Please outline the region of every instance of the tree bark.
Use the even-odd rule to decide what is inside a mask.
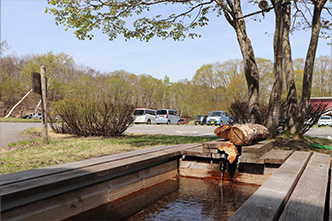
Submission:
[[[321,20],[320,22],[321,14],[322,10],[327,0],[321,0],[319,1],[313,1],[314,5],[314,9],[312,21],[312,30],[310,42],[306,58],[304,70],[303,79],[302,95],[301,99],[300,114],[298,129],[298,131],[302,131],[303,124],[305,119],[309,113],[309,105],[311,93],[314,64],[315,58],[319,37],[320,30],[321,26]]]
[[[249,145],[255,140],[261,140],[267,138],[269,134],[269,130],[264,126],[259,124],[253,124],[250,123],[246,124],[237,124],[232,127],[230,134],[230,140],[233,144],[238,145]]]
[[[229,142],[224,142],[222,143],[218,146],[218,148],[220,151],[224,151],[227,155],[227,159],[231,165],[233,163],[239,154],[237,148],[233,143]]]
[[[264,126],[259,124],[255,124],[249,123],[247,124],[237,124],[233,126],[229,125],[224,125],[216,128],[214,132],[216,135],[225,139],[228,140],[230,139],[231,142],[236,145],[249,145],[251,144],[253,140],[259,140],[266,139],[269,134],[269,130]]]
[[[227,124],[228,125],[225,125],[218,127],[214,130],[214,133],[218,136],[224,138],[225,140],[229,140],[230,138],[230,134],[232,126]]]
[[[297,92],[296,90],[294,73],[291,48],[289,36],[290,32],[291,20],[291,7],[290,0],[286,0],[285,3],[288,4],[284,6],[284,12],[283,16],[284,22],[283,40],[284,40],[283,44],[284,56],[284,70],[286,78],[287,92],[287,108],[286,113],[287,121],[285,129],[290,133],[293,134],[297,132],[298,125],[298,118],[297,120],[298,110]]]
[[[282,0],[271,0],[272,4],[273,4],[276,17],[276,22],[274,38],[274,73],[275,79],[270,97],[268,112],[267,127],[272,134],[275,134],[279,125],[280,110],[281,104],[281,100],[283,80],[283,71],[282,69],[283,59],[283,11]]]

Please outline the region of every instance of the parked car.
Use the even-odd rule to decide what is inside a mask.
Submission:
[[[42,114],[40,113],[33,113],[32,116],[33,119],[42,119]]]
[[[156,122],[156,111],[151,109],[141,108],[136,108],[134,111],[133,115],[134,119],[134,123],[139,124],[137,123],[142,123],[151,124],[151,123],[155,124]]]
[[[189,120],[185,118],[180,118],[180,124],[188,124],[189,122]]]
[[[329,116],[321,116],[318,121],[318,127],[323,126],[331,126],[332,128],[332,118]]]
[[[206,120],[208,116],[206,115],[197,115],[194,122],[195,125],[202,125],[206,124]]]
[[[236,117],[230,116],[229,117],[229,124],[232,125],[236,124],[237,122],[235,118]]]
[[[32,118],[32,114],[28,114],[30,115],[26,115],[21,118],[23,119],[31,119]]]
[[[156,123],[159,124],[180,124],[180,118],[175,110],[167,109],[158,109],[156,115]]]
[[[229,116],[227,112],[225,111],[212,111],[208,116],[206,121],[207,125],[222,125],[229,124]]]
[[[285,126],[285,125],[287,121],[287,116],[285,115],[281,115],[279,118],[279,124],[277,130],[277,131],[279,134],[283,133]]]

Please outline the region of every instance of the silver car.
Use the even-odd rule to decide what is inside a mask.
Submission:
[[[175,110],[167,109],[158,109],[156,115],[156,123],[159,124],[175,124],[179,125],[180,123],[180,118]]]
[[[136,108],[134,111],[133,116],[134,114],[134,123],[139,124],[137,123],[153,124],[151,123],[155,124],[156,122],[156,111],[151,109],[141,108]]]

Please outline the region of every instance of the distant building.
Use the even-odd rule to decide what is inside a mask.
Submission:
[[[329,110],[328,114],[329,113],[332,113],[332,97],[311,97],[310,100],[310,104],[312,105],[317,104],[321,104],[319,103],[325,104],[327,105],[325,109],[325,110]]]

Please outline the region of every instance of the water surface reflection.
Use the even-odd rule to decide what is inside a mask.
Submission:
[[[195,179],[191,178],[184,178],[182,176],[179,180],[179,190],[164,197],[160,200],[141,211],[130,217],[126,220],[227,220],[258,188],[260,186],[228,182],[220,183],[220,181]]]

